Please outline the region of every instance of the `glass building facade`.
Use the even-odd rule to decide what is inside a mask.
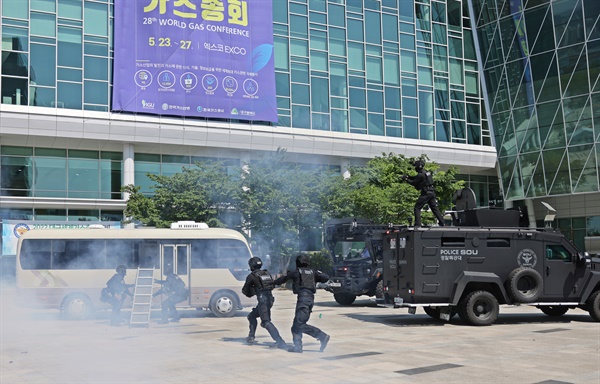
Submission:
[[[463,152],[463,165],[469,165],[480,175],[466,178],[477,184],[483,195],[496,200],[498,187],[492,164],[479,158],[496,159],[490,152],[492,141],[483,105],[479,71],[467,2],[458,0],[272,0],[276,89],[279,122],[267,127],[276,133],[294,130],[313,131],[315,141],[325,132],[368,140],[396,140],[392,151],[401,153],[412,144],[422,154],[432,144],[451,153],[442,158],[429,157],[445,166],[455,164],[457,156],[452,155],[453,148],[460,147]],[[100,117],[120,131],[119,114],[111,112],[113,41],[113,0],[2,0],[0,26],[2,35],[1,104],[10,114],[10,127],[0,127],[0,218],[55,219],[114,219],[125,205],[119,186],[132,182],[150,192],[150,182],[146,174],[172,174],[202,158],[220,158],[234,167],[249,158],[245,136],[236,149],[228,140],[215,144],[160,145],[166,135],[143,142],[145,134],[165,122],[159,117],[146,116],[135,126],[146,129],[143,134],[131,135],[131,154],[120,148],[128,143],[124,133],[117,139],[85,139],[83,131],[103,129],[84,127],[89,116]],[[265,123],[231,120],[194,119],[230,135],[224,123],[249,130]],[[28,126],[45,124],[43,114],[59,117],[53,133],[23,129],[17,115],[34,119]],[[190,119],[166,117],[173,131],[180,130]],[[337,167],[352,160],[350,154],[327,162]],[[83,116],[78,124],[60,122],[72,116]],[[312,162],[315,156],[310,146],[304,155]],[[37,206],[25,207],[33,198],[44,203]],[[128,161],[132,176],[127,178]],[[77,199],[77,208],[69,207]]]
[[[472,4],[490,119],[494,134],[505,200],[517,200],[554,195],[566,195],[599,191],[598,174],[600,122],[600,2],[596,0],[469,0]]]

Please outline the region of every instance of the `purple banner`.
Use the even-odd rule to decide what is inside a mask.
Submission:
[[[126,111],[156,114],[239,119],[277,122],[277,113],[273,48],[272,0],[114,0],[114,48],[113,111]]]

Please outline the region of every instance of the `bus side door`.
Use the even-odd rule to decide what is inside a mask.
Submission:
[[[161,244],[161,273],[162,279],[165,279],[167,273],[172,272],[176,274],[185,282],[187,287],[190,288],[190,261],[191,249],[190,244]],[[184,304],[190,304],[191,295],[188,299]]]

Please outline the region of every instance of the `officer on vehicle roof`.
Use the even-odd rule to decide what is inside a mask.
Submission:
[[[440,226],[444,226],[443,216],[438,207],[438,203],[436,198],[433,177],[432,173],[425,170],[425,160],[419,158],[413,164],[417,173],[415,176],[410,176],[404,175],[402,178],[422,193],[417,200],[414,207],[414,227],[421,227],[421,210],[427,203],[437,219]]]
[[[303,352],[302,345],[302,334],[305,333],[319,340],[320,342],[320,350],[323,351],[326,347],[331,337],[318,328],[307,324],[314,304],[314,297],[317,282],[326,282],[330,279],[327,274],[309,267],[309,256],[305,255],[298,255],[296,258],[296,270],[291,271],[275,280],[274,285],[280,285],[285,283],[289,280],[293,280],[293,291],[297,296],[297,301],[294,320],[291,331],[292,331],[294,346],[287,351],[299,353]]]
[[[257,318],[260,317],[261,321],[261,326],[267,330],[275,342],[273,346],[282,349],[286,347],[285,341],[283,340],[274,324],[271,321],[271,311],[274,301],[272,293],[274,286],[274,280],[267,270],[262,270],[262,260],[258,257],[252,257],[248,262],[251,272],[247,277],[241,292],[248,297],[257,296],[258,303],[252,310],[247,317],[249,324],[249,334],[245,341],[249,344],[255,343],[255,334],[257,327]]]

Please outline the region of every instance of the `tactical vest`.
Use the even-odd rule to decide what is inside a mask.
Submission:
[[[259,278],[262,287],[258,290],[272,290],[274,287],[274,281],[271,275],[265,270],[259,270],[252,272]]]
[[[425,183],[427,187],[432,186],[434,185],[433,176],[433,175],[431,172],[427,171],[425,173],[426,179]]]
[[[298,271],[300,275],[300,278],[299,287],[310,289],[311,291],[315,291],[316,289],[316,284],[314,272],[312,269],[308,268],[299,268]]]

